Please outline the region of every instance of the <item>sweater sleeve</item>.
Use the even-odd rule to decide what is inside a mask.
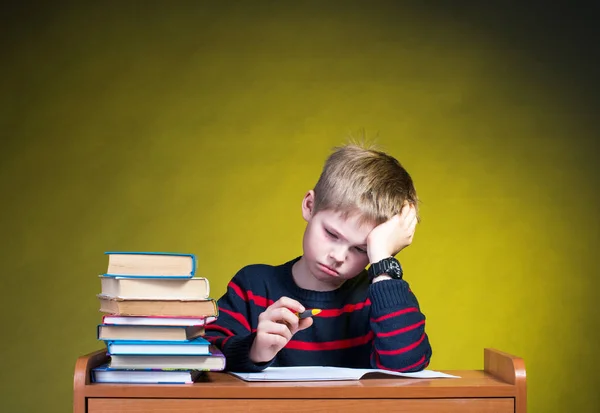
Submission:
[[[417,299],[410,289],[408,283],[403,280],[385,280],[372,284],[369,288],[369,294],[371,301],[371,314],[370,323],[374,336],[374,343],[371,355],[371,367],[376,368],[406,372],[423,370],[430,362],[432,351],[425,329],[425,315],[421,313]]]
[[[226,293],[218,301],[219,315],[216,321],[205,327],[205,338],[222,351],[226,359],[226,370],[241,372],[254,372],[261,371],[270,365],[270,363],[256,364],[250,360],[249,353],[255,338],[255,330],[256,326],[252,326],[251,305],[249,298],[253,295],[249,287],[249,280],[243,269],[229,282]]]

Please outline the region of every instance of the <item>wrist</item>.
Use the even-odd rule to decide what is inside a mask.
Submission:
[[[382,274],[382,275],[377,276],[372,279],[372,284],[375,283],[376,283],[381,281],[390,280],[393,278],[386,274]]]
[[[257,349],[256,343],[256,339],[255,339],[250,349],[248,357],[249,357],[250,361],[254,363],[255,364],[260,364],[266,362],[262,360],[261,361],[259,352],[260,353]]]
[[[380,249],[378,250],[368,251],[369,263],[372,264],[380,261],[386,258],[392,257],[393,255],[384,249]]]
[[[389,256],[375,262],[372,262],[370,266],[367,271],[369,276],[372,280],[379,276],[385,275],[393,279],[402,279],[403,273],[402,268],[398,260],[391,256]]]

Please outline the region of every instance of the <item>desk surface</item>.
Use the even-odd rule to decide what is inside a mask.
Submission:
[[[445,372],[461,376],[461,379],[439,379],[371,378],[348,381],[298,382],[245,382],[226,373],[208,373],[202,381],[191,384],[165,385],[139,384],[96,384],[86,385],[86,397],[104,397],[108,393],[113,397],[149,397],[188,398],[239,398],[243,399],[264,398],[303,398],[309,392],[312,398],[424,398],[451,397],[459,392],[462,397],[515,397],[517,388],[483,371],[471,370]]]
[[[242,399],[246,400],[261,399],[279,400],[286,399],[426,399],[453,398],[515,398],[515,411],[520,413],[525,412],[526,399],[525,370],[522,359],[491,349],[484,349],[484,370],[457,370],[444,372],[460,376],[460,379],[439,378],[435,379],[414,379],[385,376],[363,379],[354,381],[300,382],[245,382],[226,373],[208,373],[198,382],[192,384],[170,385],[136,384],[98,384],[90,382],[90,370],[106,361],[106,350],[101,350],[79,358],[76,365],[74,383],[74,400],[75,412],[85,412],[86,400],[96,398],[118,398],[137,399],[152,398],[159,399]]]

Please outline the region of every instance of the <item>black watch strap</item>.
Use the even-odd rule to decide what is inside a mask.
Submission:
[[[393,257],[388,257],[378,262],[371,264],[368,270],[368,274],[371,279],[383,274],[389,275],[393,279],[402,279],[403,275],[403,271],[401,266],[398,260]]]

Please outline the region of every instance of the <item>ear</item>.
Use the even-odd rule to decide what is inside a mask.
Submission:
[[[304,219],[308,222],[311,218],[313,213],[314,205],[314,201],[315,195],[313,190],[309,190],[305,195],[302,202],[302,215]]]

